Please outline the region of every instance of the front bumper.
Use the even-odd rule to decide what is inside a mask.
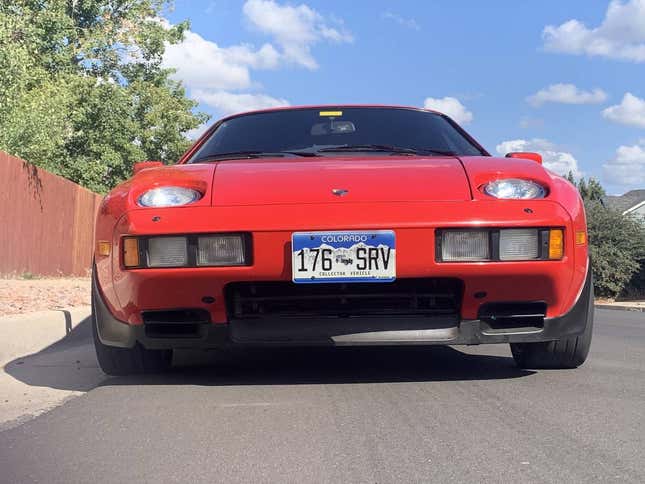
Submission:
[[[146,331],[146,326],[125,324],[114,317],[107,307],[95,279],[93,285],[93,305],[96,317],[98,337],[103,344],[120,347],[132,347],[138,343],[149,349],[211,349],[237,345],[307,346],[314,345],[465,345],[499,343],[521,343],[549,341],[581,334],[585,329],[593,299],[592,274],[588,270],[584,285],[575,304],[567,313],[561,316],[544,319],[540,328],[522,328],[492,329],[485,320],[459,320],[446,315],[430,318],[421,321],[392,318],[373,319],[368,322],[352,319],[339,319],[334,325],[327,320],[307,320],[300,323],[292,321],[288,327],[276,320],[262,327],[235,321],[230,324],[203,323],[198,325],[198,331],[191,337],[152,337]],[[298,327],[298,334],[293,333],[293,327]]]
[[[97,279],[107,307],[116,319],[132,325],[143,325],[142,312],[178,308],[199,308],[208,312],[213,325],[226,324],[229,316],[225,298],[226,286],[231,283],[249,281],[291,281],[291,234],[296,231],[315,230],[374,230],[387,229],[396,231],[397,257],[397,279],[416,278],[457,278],[464,283],[459,312],[461,320],[476,320],[482,305],[492,301],[544,301],[547,318],[559,317],[569,311],[579,296],[587,270],[587,247],[576,245],[574,235],[581,227],[559,203],[546,200],[530,201],[506,201],[349,203],[218,207],[187,207],[128,211],[112,224],[98,222],[97,239],[111,239],[113,250],[109,257],[96,256]],[[472,262],[446,263],[435,260],[436,229],[464,227],[565,227],[565,256],[562,260],[521,262]],[[165,269],[124,269],[118,256],[124,236],[216,233],[243,232],[252,234],[252,265],[240,267],[208,267]]]

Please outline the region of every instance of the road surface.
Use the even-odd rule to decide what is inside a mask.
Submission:
[[[45,387],[82,393],[36,418],[2,424],[0,435],[0,482],[372,482],[645,482],[645,313],[598,310],[591,357],[583,367],[572,371],[523,371],[515,368],[507,346],[265,351],[229,355],[184,353],[177,356],[175,369],[168,375],[130,378],[107,378],[97,370],[87,322],[80,325],[67,338],[38,354],[12,361],[4,370],[13,378],[31,387]]]

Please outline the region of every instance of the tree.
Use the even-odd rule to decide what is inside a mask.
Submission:
[[[594,287],[597,296],[616,297],[624,292],[631,279],[635,281],[642,280],[634,277],[641,269],[645,256],[645,224],[635,218],[604,206],[602,200],[605,195],[605,191],[597,180],[591,178],[587,180],[581,178],[576,181],[570,172],[567,177],[578,189],[584,202],[587,219],[589,246],[595,282]],[[642,292],[642,288],[631,288],[631,292]]]
[[[172,71],[161,67],[165,44],[181,41],[187,22],[172,26],[160,19],[163,9],[170,4],[164,0],[15,0],[0,3],[0,92],[0,148],[99,192],[104,192],[130,175],[133,163],[151,158],[168,163],[175,161],[191,142],[184,135],[207,120],[207,115],[195,112],[196,103],[187,98],[182,85],[169,77]]]
[[[602,202],[606,194],[605,190],[595,178],[590,178],[586,181],[582,176],[577,181],[570,170],[565,179],[569,181],[577,188],[584,202]]]

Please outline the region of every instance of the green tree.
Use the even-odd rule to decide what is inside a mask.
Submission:
[[[642,281],[634,276],[640,271],[645,259],[645,225],[638,219],[607,207],[603,203],[605,192],[599,182],[592,178],[575,180],[570,172],[566,178],[577,187],[584,201],[587,220],[590,253],[595,282],[595,292],[597,296],[616,297],[625,291],[630,281]],[[636,293],[641,293],[644,288],[629,288],[629,292]]]
[[[169,25],[159,18],[169,3],[164,0],[16,0],[0,3],[0,92],[0,148],[99,192],[104,192],[129,176],[134,162],[153,158],[171,164],[191,144],[184,134],[206,121],[207,115],[195,112],[196,103],[187,98],[182,85],[169,77],[172,71],[161,67],[165,44],[179,42],[189,24]]]
[[[595,178],[590,178],[586,180],[581,176],[577,181],[570,170],[566,177],[578,190],[582,199],[586,202],[594,201],[595,202],[602,202],[606,194],[605,190]]]

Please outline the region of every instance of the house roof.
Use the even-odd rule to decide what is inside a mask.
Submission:
[[[620,196],[606,196],[604,200],[606,206],[613,209],[623,212],[625,212],[645,201],[645,189],[638,189],[636,190],[632,190]]]

